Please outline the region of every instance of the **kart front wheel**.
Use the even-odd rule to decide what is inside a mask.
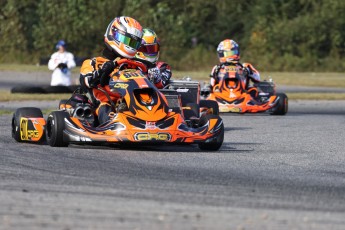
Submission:
[[[219,129],[217,131],[218,135],[212,138],[214,139],[211,140],[207,140],[204,142],[198,144],[199,148],[202,150],[211,151],[215,151],[219,150],[223,143],[224,137],[224,125],[222,121],[221,122]],[[215,118],[222,120],[221,119],[218,115],[207,114],[207,115],[202,116],[200,119],[199,126],[202,126],[206,124],[210,119]]]
[[[68,113],[67,113],[63,111],[53,111],[53,112],[49,114],[47,121],[46,128],[46,139],[48,144],[53,147],[64,147],[68,146],[68,143],[63,141],[63,134],[65,121],[63,120],[68,117]]]
[[[277,93],[278,98],[279,96],[279,101],[278,101],[276,106],[274,107],[272,113],[271,111],[271,115],[285,115],[288,111],[288,98],[286,94],[282,93]]]
[[[13,115],[12,120],[12,137],[18,142],[23,142],[20,132],[21,132],[20,122],[22,117],[26,117],[28,118],[32,117],[39,118],[43,118],[43,116],[42,112],[39,108],[31,107],[25,107],[17,109]],[[39,142],[44,140],[44,134],[41,139]]]

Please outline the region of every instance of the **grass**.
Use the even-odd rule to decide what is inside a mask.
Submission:
[[[0,110],[0,116],[3,115],[10,115],[14,113],[14,110],[10,110],[6,109],[8,110]],[[49,109],[43,109],[42,111],[43,115],[47,115],[51,113],[53,110]]]
[[[30,94],[18,93],[12,94],[11,92],[3,90],[1,90],[0,93],[0,101],[4,102],[9,101],[19,101],[36,100],[40,101],[47,100],[60,100],[68,98],[72,95],[70,94]]]
[[[345,88],[345,74],[332,72],[333,73],[307,72],[261,72],[261,80],[272,78],[277,85],[288,85],[305,86],[326,87],[330,87]],[[0,64],[0,71],[8,71],[31,72],[50,72],[46,66],[41,66],[22,64]],[[209,81],[209,76],[211,69],[206,71],[173,71],[173,78],[179,79],[185,76],[190,76],[194,80],[205,81]],[[75,73],[79,72],[80,68],[81,67],[77,67],[71,70]]]
[[[49,101],[60,100],[68,98],[72,95],[70,94],[23,94],[19,93],[13,94],[8,91],[1,90],[0,93],[0,102],[15,101],[24,101],[31,100],[44,101],[42,100]],[[345,100],[345,93],[287,93],[288,98],[291,100]]]
[[[42,72],[47,71],[45,72],[51,71],[46,67],[48,66],[29,65],[27,64],[0,64],[0,71],[11,71],[28,72]]]
[[[272,78],[274,82],[278,85],[306,86],[317,87],[328,87],[345,88],[345,73],[322,73],[304,72],[306,73],[298,72],[261,72],[261,80]],[[70,94],[12,94],[8,91],[2,90],[0,97],[0,101],[29,100],[58,100],[68,98]],[[345,100],[345,94],[339,93],[288,93],[289,98],[293,100],[296,99],[329,100]],[[0,64],[0,71],[9,71],[30,72],[45,71],[49,72],[47,66],[24,65],[20,64]],[[181,79],[182,77],[189,76],[194,80],[204,81],[208,82],[210,71],[173,71],[173,79]],[[73,72],[79,72],[79,67],[73,69]]]
[[[304,73],[298,72],[261,72],[261,79],[263,80],[267,79],[272,78],[274,82],[278,85],[286,85],[303,86],[326,87],[330,87],[345,88],[345,73],[314,73],[308,72]],[[190,76],[194,80],[202,80],[209,81],[209,76],[210,72],[206,71],[197,71],[193,72],[193,71],[189,72],[185,71],[173,71],[173,78],[179,79],[185,76]]]

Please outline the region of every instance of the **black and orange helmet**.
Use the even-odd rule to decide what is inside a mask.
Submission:
[[[104,36],[104,41],[108,48],[114,51],[124,58],[133,58],[141,44],[143,32],[142,27],[139,22],[134,19],[130,17],[124,16],[114,18],[108,26],[106,32]]]
[[[235,41],[228,39],[226,39],[219,43],[217,50],[218,56],[221,63],[237,61],[241,60],[240,59],[240,51],[239,46]]]

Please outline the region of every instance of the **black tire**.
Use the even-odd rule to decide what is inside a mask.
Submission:
[[[215,151],[219,150],[223,143],[224,137],[224,125],[222,121],[222,123],[217,137],[210,142],[206,142],[200,143],[198,145],[201,150],[211,151]],[[208,121],[208,120],[212,118],[217,118],[217,119],[221,118],[217,115],[207,114],[200,118],[199,125],[201,126],[205,125]]]
[[[53,147],[64,147],[68,146],[68,143],[64,142],[63,137],[63,132],[65,124],[64,118],[68,118],[68,113],[67,113],[63,111],[53,111],[53,112],[49,114],[47,121],[46,128],[46,139],[48,144]]]
[[[201,117],[200,116],[200,108],[198,104],[194,103],[188,103],[187,102],[186,107],[190,107],[190,108],[194,113],[197,118]]]
[[[71,93],[71,91],[69,87],[67,86],[46,86],[44,87],[43,88],[44,92],[48,94],[53,93]]]
[[[184,121],[185,119],[186,121],[191,119],[192,117],[196,117],[195,112],[193,110],[189,109],[184,109],[182,110],[183,112]]]
[[[278,93],[275,95],[279,96],[279,100],[277,104],[273,109],[271,113],[271,115],[285,115],[288,111],[288,98],[286,94],[282,93]]]
[[[199,107],[202,108],[200,107],[205,107],[209,109],[211,109],[211,114],[215,115],[219,115],[219,107],[217,102],[212,100],[200,100]]]
[[[15,87],[11,89],[11,93],[19,93],[36,94],[44,94],[45,92],[45,91],[42,87],[34,86],[18,86],[16,87]]]
[[[12,137],[18,142],[23,142],[20,135],[20,121],[22,117],[36,117],[43,118],[43,116],[42,112],[39,108],[31,107],[22,107],[24,108],[20,108],[15,111],[12,118]],[[41,139],[38,141],[40,142],[44,140],[45,135],[43,135]]]

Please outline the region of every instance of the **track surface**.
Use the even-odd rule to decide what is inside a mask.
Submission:
[[[292,101],[288,116],[250,115],[223,115],[226,129],[224,144],[219,152],[200,152],[196,146],[168,146],[125,149],[101,147],[71,146],[67,148],[55,148],[45,145],[40,145],[17,143],[10,137],[10,115],[0,116],[0,229],[197,229],[344,229],[345,223],[345,134],[343,129],[345,122],[345,101],[336,102]]]

